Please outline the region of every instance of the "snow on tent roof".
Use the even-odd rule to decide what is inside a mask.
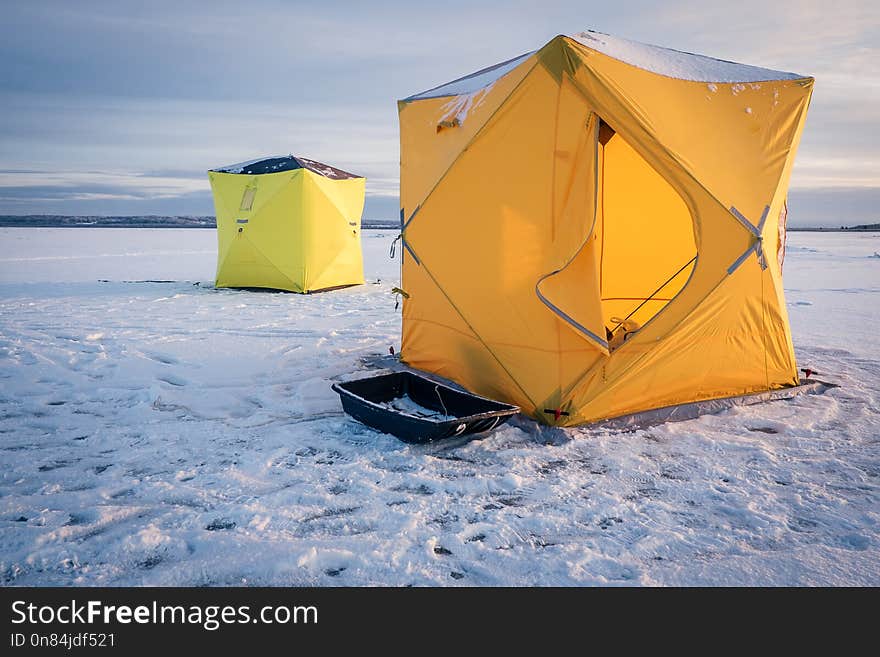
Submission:
[[[303,168],[314,172],[331,179],[348,179],[361,177],[323,163],[299,156],[287,155],[285,156],[269,156],[216,168],[210,171],[214,172],[251,175],[268,174],[299,169]]]
[[[741,82],[758,82],[771,80],[798,79],[805,77],[801,75],[752,66],[652,45],[644,44],[594,31],[587,31],[568,37],[587,47],[629,64],[648,71],[669,77],[686,80],[704,82],[732,83]]]
[[[567,37],[589,48],[636,67],[668,77],[699,82],[742,83],[789,79],[799,79],[806,76],[748,65],[641,43],[593,31],[587,31]],[[406,101],[470,94],[489,86],[518,66],[537,51],[532,51],[445,84],[408,97]]]
[[[406,98],[407,101],[448,96],[462,95],[472,93],[488,86],[510,72],[536,51],[532,51],[522,55],[486,68],[448,83]]]

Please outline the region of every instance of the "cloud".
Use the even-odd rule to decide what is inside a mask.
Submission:
[[[196,191],[202,191],[208,186],[204,180],[194,178],[147,175],[135,173],[88,171],[83,172],[63,171],[8,171],[0,170],[0,194],[5,189],[13,188],[22,191],[32,188],[55,190],[66,197],[75,200],[83,198],[96,199],[100,197],[157,198],[172,198]],[[83,191],[88,189],[108,191]]]
[[[797,159],[792,178],[791,187],[796,189],[831,188],[875,188],[880,190],[880,159],[861,159],[849,157],[806,157]]]
[[[315,159],[367,177],[367,195],[396,196],[398,156],[396,108],[384,113],[362,108],[330,107],[307,103],[284,107],[250,102],[227,103],[219,107],[210,101],[156,100],[148,104],[135,99],[88,99],[38,94],[0,94],[0,104],[13,111],[9,121],[0,125],[0,182],[0,187],[46,186],[69,189],[100,185],[111,188],[109,193],[133,195],[142,198],[168,198],[209,189],[206,171],[210,168],[273,154],[294,153]]]
[[[192,214],[211,215],[214,210],[207,176],[184,171],[167,170],[141,173],[97,171],[44,171],[29,169],[0,169],[0,214]],[[398,183],[396,178],[369,178],[364,219],[394,220],[397,216],[398,200]]]
[[[0,195],[24,199],[37,190],[46,198],[50,197],[56,200],[67,199],[71,200],[128,199],[150,200],[176,198],[198,192],[208,192],[210,187],[206,176],[193,176],[183,171],[173,176],[158,172],[132,173],[97,171],[81,171],[0,170]],[[397,178],[378,178],[370,180],[369,196],[396,197],[398,188]]]
[[[312,3],[277,0],[188,3],[160,0],[149,3],[45,0],[39,3],[13,3],[6,7],[0,33],[0,149],[0,192],[18,207],[88,208],[154,207],[211,208],[205,170],[222,164],[291,151],[367,176],[367,194],[387,212],[398,193],[399,157],[395,100],[537,47],[559,32],[575,32],[590,27],[661,45],[817,76],[813,101],[792,179],[793,188],[846,190],[878,187],[880,72],[880,4],[843,1],[832,6],[815,0],[741,0],[736,3],[707,3],[703,0],[628,0],[585,7],[581,0],[538,4],[524,0],[478,3],[450,0],[439,6],[400,1]],[[43,190],[28,207],[26,196]]]
[[[877,37],[880,24],[880,4],[866,0],[838,2],[831,8],[826,0],[740,0],[736,3],[707,3],[701,0],[674,0],[658,5],[645,28],[656,34],[673,36],[678,42],[661,44],[687,50],[687,44],[714,56],[752,63],[809,74],[818,70],[825,71],[840,70],[841,56],[844,62],[856,52],[874,51],[878,46]]]

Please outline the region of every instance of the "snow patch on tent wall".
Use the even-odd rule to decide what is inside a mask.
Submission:
[[[496,83],[493,82],[487,86],[474,92],[462,95],[454,96],[443,106],[442,111],[444,112],[439,122],[440,125],[453,124],[457,126],[463,124],[466,120],[471,110],[481,106]]]
[[[674,78],[693,81],[729,83],[748,83],[772,80],[799,79],[807,76],[736,63],[704,56],[636,42],[594,31],[586,31],[569,37],[587,47],[624,62],[651,72]]]

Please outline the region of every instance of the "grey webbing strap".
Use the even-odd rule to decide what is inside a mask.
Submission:
[[[763,229],[769,214],[770,206],[765,206],[757,226],[753,225],[745,216],[732,206],[730,209],[731,214],[756,238],[756,242],[748,247],[748,248],[728,269],[728,275],[737,270],[754,250],[757,257],[758,262],[762,270],[767,269],[767,263],[765,257],[763,246]]]

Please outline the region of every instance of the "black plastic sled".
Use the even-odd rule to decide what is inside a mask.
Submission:
[[[335,384],[331,388],[339,394],[345,412],[365,424],[382,432],[391,434],[408,443],[423,443],[452,437],[489,431],[504,423],[519,410],[518,406],[503,403],[458,390],[408,371],[403,371]]]

